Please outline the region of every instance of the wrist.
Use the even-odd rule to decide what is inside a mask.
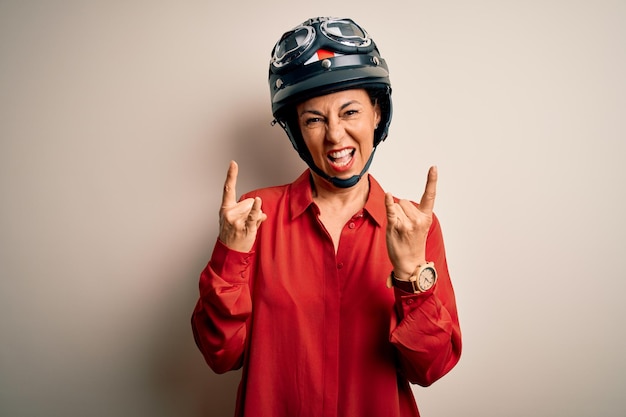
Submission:
[[[402,281],[409,281],[409,279],[415,272],[420,266],[426,264],[427,262],[424,258],[413,262],[407,263],[403,265],[393,268],[393,273],[395,278]]]
[[[387,288],[395,287],[409,293],[421,293],[430,290],[435,284],[437,280],[437,273],[433,262],[424,263],[419,265],[414,272],[410,275],[408,279],[404,280],[396,276],[395,271],[392,271],[388,279],[387,284]]]

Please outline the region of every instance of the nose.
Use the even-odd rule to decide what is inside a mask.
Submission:
[[[340,143],[345,133],[345,128],[341,123],[338,117],[328,117],[326,125],[326,141],[333,143]]]

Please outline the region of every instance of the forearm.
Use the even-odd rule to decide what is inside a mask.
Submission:
[[[200,296],[193,313],[191,322],[195,341],[210,367],[217,373],[222,373],[240,367],[246,342],[249,320],[251,312],[251,302],[249,280],[249,273],[250,255],[229,250],[222,244],[218,242],[215,247],[211,260],[200,276]]]
[[[402,369],[405,375],[411,382],[424,386],[430,385],[450,371],[457,363],[461,354],[461,334],[458,322],[434,293],[417,296],[398,295],[405,315],[392,332],[390,338],[391,342],[396,348],[399,355]]]
[[[439,223],[435,217],[427,239],[426,252],[426,259],[433,262],[438,272],[438,279],[433,288],[423,293],[411,294],[394,288],[396,300],[396,312],[390,336],[391,343],[396,347],[404,373],[411,382],[424,386],[428,386],[451,370],[460,359],[462,343],[455,296],[448,270],[443,239]]]

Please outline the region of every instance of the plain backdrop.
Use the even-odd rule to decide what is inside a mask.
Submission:
[[[169,1],[0,1],[0,416],[15,417],[119,416],[190,417],[232,416],[239,373],[213,375],[193,343],[189,320],[197,295],[197,281],[215,243],[221,191],[229,159],[240,162],[239,192],[290,182],[305,169],[280,128],[271,126],[267,69],[271,47],[284,31],[314,15],[351,16],[370,32],[390,65],[395,112],[389,139],[380,146],[371,170],[384,188],[403,198],[420,199],[429,165],[438,164],[440,176],[436,210],[442,224],[464,337],[464,352],[458,367],[431,387],[413,389],[424,416],[626,416],[626,333],[625,193],[626,187],[626,2],[617,0],[435,1]]]

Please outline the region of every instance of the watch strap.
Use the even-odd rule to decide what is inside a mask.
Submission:
[[[408,293],[416,293],[420,292],[417,286],[417,279],[407,281],[401,280],[395,277],[393,270],[391,276],[392,285],[397,288]],[[414,278],[415,276],[410,277]]]

